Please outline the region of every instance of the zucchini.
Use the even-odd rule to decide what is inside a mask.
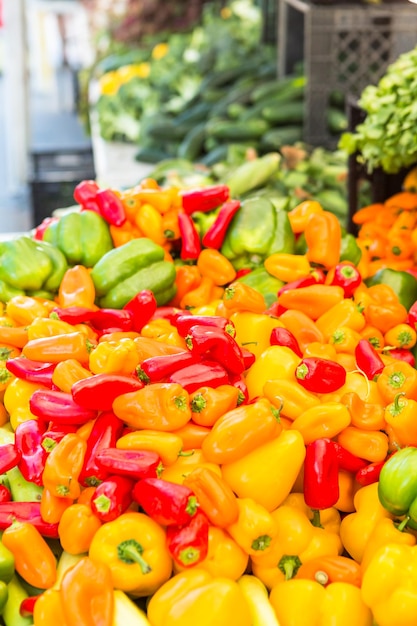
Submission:
[[[297,102],[278,103],[274,106],[265,106],[262,110],[262,116],[266,121],[275,126],[295,124],[304,122],[305,106],[303,101],[295,101]]]
[[[244,141],[252,139],[257,139],[263,136],[271,126],[264,120],[260,119],[255,119],[243,122],[242,121],[220,120],[209,121],[206,126],[207,135],[213,137],[227,141],[231,140]]]
[[[291,145],[302,140],[303,136],[303,130],[301,126],[292,125],[290,126],[284,126],[281,128],[275,128],[268,131],[263,135],[260,141],[260,148],[265,152],[267,152],[280,149],[283,145]]]
[[[191,161],[195,161],[199,155],[203,152],[204,142],[206,135],[206,121],[193,127],[185,136],[179,146],[177,152],[178,157]]]

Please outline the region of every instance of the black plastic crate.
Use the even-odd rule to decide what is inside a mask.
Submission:
[[[94,166],[93,153],[90,147],[85,149],[54,151],[44,151],[34,152],[30,154],[31,175],[30,184],[34,225],[38,225],[45,218],[50,216],[55,209],[68,207],[74,204],[73,192],[76,185],[84,179],[94,179],[96,175]]]

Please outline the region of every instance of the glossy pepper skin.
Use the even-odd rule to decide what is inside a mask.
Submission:
[[[39,390],[32,395],[29,403],[31,412],[40,419],[48,422],[50,421],[62,424],[82,424],[87,422],[97,416],[97,411],[83,407],[74,401],[71,395],[67,393],[53,390]]]
[[[152,291],[159,306],[167,304],[175,294],[175,288],[174,284],[176,276],[174,264],[164,260],[164,249],[149,239],[142,237],[131,240],[123,245],[113,249],[103,255],[95,264],[91,272],[91,277],[94,283],[100,306],[104,308],[110,308],[121,309],[139,293],[144,290]]]
[[[306,446],[306,455],[304,463],[304,495],[306,503],[315,513],[318,525],[320,517],[318,511],[335,506],[339,498],[339,466],[337,452],[331,440],[327,438],[321,438],[314,441]]]
[[[346,378],[346,371],[342,366],[335,362],[317,357],[306,357],[300,362],[295,371],[296,380],[306,389],[318,393],[330,393],[338,390],[345,384]]]
[[[236,200],[230,200],[222,205],[213,224],[209,228],[204,235],[202,241],[203,246],[207,248],[213,248],[219,250],[222,245],[227,232],[228,227],[234,217],[240,208],[240,201]]]
[[[140,332],[145,325],[151,320],[157,308],[157,303],[154,295],[152,291],[148,289],[143,289],[134,296],[122,308],[132,313],[132,327],[135,332]]]
[[[362,283],[362,277],[358,269],[353,264],[347,263],[338,263],[335,267],[331,269],[326,279],[327,284],[337,285],[343,288],[345,296],[345,298],[349,298],[353,296],[355,289]]]
[[[154,521],[164,526],[187,524],[192,517],[196,514],[199,504],[195,495],[191,489],[187,486],[174,484],[159,478],[150,478],[140,480],[133,489],[133,498]]]
[[[358,343],[355,349],[355,357],[358,368],[364,372],[368,379],[372,380],[381,373],[385,366],[384,362],[378,353],[372,345],[367,339],[361,339]]]
[[[399,450],[388,459],[382,469],[379,477],[378,490],[378,494],[381,504],[392,514],[398,516],[407,515],[410,528],[417,528],[417,481],[416,477],[417,459],[417,448],[413,447],[406,447]]]
[[[134,484],[133,480],[125,476],[113,475],[105,479],[96,487],[91,500],[91,511],[103,522],[108,522],[113,520],[126,511],[132,502],[132,489]]]
[[[47,362],[37,361],[22,357],[15,357],[15,358],[7,360],[6,365],[7,370],[15,376],[24,380],[31,382],[38,382],[50,388],[53,386],[52,377],[56,364]]]
[[[71,389],[72,398],[76,404],[90,410],[111,411],[114,400],[120,395],[126,393],[133,392],[143,387],[143,382],[133,377],[114,374],[104,374],[97,374],[74,383]]]
[[[230,376],[228,371],[219,363],[215,361],[208,361],[208,360],[189,365],[177,370],[168,376],[167,382],[173,384],[179,384],[186,391],[191,394],[203,385],[209,382],[213,388],[230,383]]]
[[[394,291],[397,296],[399,301],[408,311],[417,299],[417,279],[408,272],[388,268],[377,271],[372,277],[365,280],[366,285],[370,286],[382,284],[389,285]]]
[[[19,423],[15,431],[15,443],[21,455],[18,465],[20,471],[25,479],[40,486],[43,485],[42,477],[48,452],[42,444],[45,427],[42,422],[32,419]]]
[[[194,516],[191,517],[186,524],[179,526],[171,525],[167,527],[167,547],[175,563],[184,568],[191,567],[196,565],[206,558],[208,551],[209,523],[205,514],[201,511],[197,511]]]
[[[180,258],[184,260],[198,259],[201,249],[200,238],[192,218],[186,213],[178,213],[178,222],[181,239],[181,247]]]
[[[216,361],[223,365],[227,370],[233,374],[241,374],[245,368],[241,349],[236,341],[226,330],[212,326],[200,325],[196,325],[191,327],[186,338],[186,344],[190,351],[201,358],[205,358]]]
[[[251,287],[257,290],[264,298],[267,308],[277,301],[277,293],[283,285],[282,281],[273,276],[263,267],[257,267],[249,273],[237,279],[238,281]]]
[[[90,434],[87,439],[87,445],[82,468],[79,477],[80,483],[84,486],[95,486],[108,476],[110,472],[107,468],[99,464],[97,460],[97,455],[100,450],[107,449],[115,446],[117,441],[123,432],[124,423],[111,412],[102,412],[95,421]]]
[[[127,218],[124,206],[122,200],[110,189],[100,189],[96,194],[95,198],[99,213],[107,223],[116,226],[121,226],[125,223]]]
[[[155,451],[145,450],[124,449],[113,447],[109,447],[97,451],[95,457],[97,465],[102,469],[106,470],[110,473],[128,477],[134,480],[139,480],[157,476],[161,462],[159,455]]]
[[[143,361],[138,367],[136,371],[138,378],[146,384],[158,382],[163,382],[169,375],[186,366],[198,363],[200,359],[187,350],[176,354],[164,355],[152,357]]]
[[[194,189],[186,190],[181,193],[182,206],[186,214],[190,215],[197,211],[208,212],[222,204],[229,198],[229,188],[225,185],[214,185],[198,189]]]
[[[73,193],[74,199],[77,203],[81,205],[83,209],[88,210],[98,211],[97,203],[95,199],[98,192],[100,188],[97,183],[93,180],[84,180],[79,183],[75,186]]]

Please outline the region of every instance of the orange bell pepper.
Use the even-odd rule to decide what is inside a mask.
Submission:
[[[94,343],[89,339],[80,331],[70,333],[46,337],[41,337],[27,342],[22,351],[23,355],[30,359],[46,362],[52,362],[57,363],[69,359],[76,359],[83,365],[88,364],[91,350],[94,348]]]
[[[240,311],[247,311],[255,313],[262,313],[267,309],[264,298],[259,291],[243,283],[235,281],[228,286],[225,290],[223,298],[224,305],[229,314]]]
[[[60,592],[66,621],[69,626],[112,626],[113,620],[114,600],[112,578],[110,568],[104,563],[95,561],[88,556],[84,557],[73,567],[66,571],[62,579]]]
[[[304,231],[307,247],[307,251],[306,255],[310,263],[321,265],[328,269],[334,266],[338,263],[340,257],[341,239],[341,228],[340,223],[335,214],[328,211],[322,211],[311,216]]]
[[[58,305],[62,307],[77,306],[88,308],[93,310],[97,309],[95,302],[96,293],[94,284],[88,269],[81,265],[75,265],[66,271],[61,281],[57,297]]]
[[[384,432],[380,431],[362,430],[353,426],[349,426],[337,434],[337,441],[347,450],[356,456],[367,460],[370,462],[379,462],[386,459],[388,452],[388,437]]]
[[[417,401],[406,397],[402,392],[395,396],[394,401],[387,405],[384,412],[385,420],[391,427],[396,440],[402,446],[417,446],[417,422],[416,418],[417,412]]]
[[[174,383],[153,383],[137,391],[119,395],[113,403],[113,412],[131,427],[141,429],[151,428],[155,430],[170,431],[183,427],[191,418],[191,412],[188,393],[181,385]]]
[[[23,579],[29,584],[42,589],[47,589],[55,584],[57,574],[55,557],[51,549],[36,527],[29,522],[15,522],[3,531],[2,538],[3,545],[10,550],[14,558],[16,570]]]
[[[306,255],[301,255],[285,253],[275,253],[266,258],[264,262],[265,268],[269,274],[286,283],[292,282],[309,275],[311,268],[310,263]]]
[[[61,441],[53,448],[46,460],[43,475],[43,482],[45,487],[50,490],[52,494],[74,500],[80,495],[81,489],[78,478],[82,468],[87,445],[86,441],[73,432],[65,435]]]
[[[280,297],[280,304],[287,309],[295,309],[302,312],[315,321],[337,304],[343,301],[344,297],[344,293],[342,287],[322,284],[318,284],[296,289],[289,289],[283,292]]]
[[[376,382],[379,391],[384,401],[387,403],[393,402],[398,393],[404,393],[409,398],[417,400],[417,370],[406,362],[398,360],[397,361],[385,366],[378,378]]]
[[[351,416],[346,406],[339,402],[325,402],[307,409],[298,416],[292,424],[291,429],[295,430],[301,434],[306,445],[320,438],[326,437],[331,438],[335,437],[350,425],[351,421]]]
[[[61,544],[64,550],[70,554],[76,555],[88,552],[93,536],[101,525],[100,519],[92,512],[91,507],[86,504],[74,503],[69,506],[64,512],[59,522],[58,530]]]
[[[208,277],[212,279],[215,285],[219,286],[223,286],[234,281],[236,275],[236,271],[230,261],[222,254],[218,250],[211,248],[206,248],[201,251],[197,260],[197,266],[202,276]]]
[[[315,342],[324,343],[324,335],[313,320],[305,313],[299,310],[289,309],[280,315],[279,319],[284,325],[296,338],[301,350],[304,351],[306,345]]]
[[[193,491],[199,503],[200,508],[207,516],[211,524],[219,527],[224,528],[232,524],[237,520],[239,513],[236,497],[227,483],[217,474],[206,467],[198,467],[188,474],[183,483]]]
[[[288,212],[288,215],[293,233],[298,234],[304,232],[310,218],[315,214],[323,212],[323,209],[319,202],[312,200],[307,200],[302,202]]]
[[[220,417],[237,406],[239,398],[239,392],[237,388],[232,385],[222,385],[214,389],[208,386],[199,388],[194,392],[190,394],[191,419],[195,423],[201,426],[213,426]]]

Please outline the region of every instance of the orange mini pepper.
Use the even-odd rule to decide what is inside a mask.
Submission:
[[[367,324],[360,332],[361,338],[367,339],[376,350],[382,350],[385,344],[384,337],[383,333],[379,329],[374,326]]]
[[[398,393],[404,393],[409,398],[417,400],[417,370],[405,361],[395,360],[398,362],[393,362],[385,366],[378,378],[376,382],[379,391],[384,401],[387,403],[393,402]]]
[[[41,497],[40,508],[41,516],[44,521],[50,523],[58,523],[60,520],[65,510],[72,504],[72,500],[67,498],[63,498],[55,495],[48,489],[44,487]]]
[[[209,526],[208,549],[206,558],[198,564],[198,569],[203,569],[210,573],[214,578],[226,578],[232,580],[236,580],[243,575],[248,565],[249,557],[245,550],[241,548],[225,529],[215,526]]]
[[[302,202],[288,212],[288,215],[293,233],[298,234],[304,232],[310,218],[315,214],[323,212],[323,209],[319,202],[312,200],[307,200]]]
[[[335,214],[328,211],[323,211],[312,215],[309,220],[304,231],[307,247],[307,251],[306,255],[310,263],[321,265],[328,269],[334,266],[338,263],[340,257],[341,239],[341,226],[339,221]]]
[[[237,406],[239,397],[239,392],[237,388],[232,385],[222,385],[216,388],[208,387],[202,387],[190,394],[191,420],[201,426],[213,426],[216,421],[223,415]]]
[[[16,324],[26,326],[32,322],[38,317],[48,317],[51,309],[37,299],[29,296],[15,296],[6,303],[6,314],[10,316],[16,323]]]
[[[53,495],[68,498],[74,500],[80,495],[81,489],[78,478],[82,468],[87,445],[86,441],[74,433],[68,433],[57,444],[52,450],[46,460],[43,475],[43,482],[45,487],[50,490]]]
[[[14,522],[3,531],[2,542],[6,548],[8,548],[14,557],[16,570],[23,579],[29,584],[42,589],[46,589],[53,586],[56,580],[56,559],[51,549],[46,541],[34,525],[29,522]]]
[[[329,339],[329,343],[334,346],[337,353],[342,352],[352,354],[354,354],[357,345],[362,337],[359,332],[347,326],[340,326],[340,328],[336,329],[331,335]]]
[[[307,344],[314,342],[324,343],[324,335],[313,320],[305,313],[299,310],[289,309],[280,315],[279,319],[284,325],[296,338],[301,350],[304,351]]]
[[[338,475],[339,497],[334,506],[336,509],[343,513],[350,513],[354,511],[354,496],[358,487],[356,482],[354,473],[343,470],[339,470]]]
[[[384,341],[387,346],[392,346],[400,348],[411,349],[416,343],[417,339],[417,335],[416,331],[412,326],[407,323],[401,323],[396,325],[388,330],[384,337]]]
[[[262,313],[267,309],[264,298],[260,292],[253,288],[241,282],[235,281],[226,288],[224,293],[223,300],[225,306],[230,316],[233,312],[242,311],[249,311],[255,313]]]
[[[294,380],[287,380],[279,378],[273,380],[269,380],[264,384],[263,393],[267,399],[279,409],[281,417],[284,416],[294,420],[302,413],[306,410],[320,404],[319,398],[314,394],[305,389]]]
[[[75,359],[66,359],[68,360],[61,361],[57,364],[52,375],[52,383],[61,390],[70,393],[73,384],[78,381],[89,377],[93,375],[87,368],[83,367],[79,361]]]
[[[198,425],[190,421],[180,428],[172,431],[172,433],[180,437],[182,441],[182,447],[184,450],[188,450],[201,448],[202,443],[209,433],[210,432],[210,428],[203,426]]]
[[[417,412],[417,401],[406,397],[404,393],[400,393],[395,396],[393,401],[385,407],[385,413],[384,411],[385,421],[391,426],[395,438],[401,446],[417,446],[417,422],[416,418]]]
[[[185,293],[181,299],[179,304],[182,309],[191,309],[208,304],[217,297],[217,288],[211,277],[205,276],[201,278],[199,285]],[[174,300],[175,303],[178,300]]]
[[[383,304],[377,302],[373,303],[371,302],[365,307],[364,312],[365,319],[368,324],[377,327],[384,335],[393,327],[406,321],[408,313],[406,308],[398,302]]]
[[[27,342],[22,351],[23,355],[30,359],[40,361],[57,363],[69,359],[76,359],[82,364],[88,364],[91,350],[94,348],[94,344],[83,332],[77,331],[70,333],[46,337],[40,337]]]
[[[60,519],[58,529],[61,545],[66,552],[76,555],[88,552],[93,536],[101,525],[101,521],[93,512],[88,504],[73,503],[65,510]]]
[[[33,619],[33,623],[39,626],[51,626],[54,624],[58,624],[61,626],[69,626],[64,615],[63,603],[60,591],[54,588],[51,588],[44,591],[37,599],[34,606]]]
[[[179,307],[183,298],[191,291],[192,292],[200,286],[202,279],[200,271],[196,265],[183,265],[176,268],[176,277],[175,282],[177,289],[175,296],[170,303],[172,306]]]
[[[346,582],[360,588],[362,579],[362,573],[360,565],[354,559],[339,555],[326,555],[311,559],[301,565],[296,574],[295,578],[305,578],[316,581],[325,586],[333,582]]]
[[[384,432],[380,431],[362,430],[353,426],[348,426],[338,434],[337,439],[341,446],[357,457],[373,462],[378,462],[382,461],[387,457],[388,451],[388,437]]]
[[[325,402],[316,406],[310,407],[300,414],[293,422],[291,428],[301,433],[306,445],[313,442],[317,439],[325,437],[332,438],[336,436],[349,426],[351,422],[351,416],[346,406],[339,402]]]
[[[200,508],[207,516],[211,524],[223,528],[228,526],[236,521],[239,514],[239,510],[236,497],[228,484],[216,473],[206,467],[197,467],[185,477],[183,484],[189,487],[194,493],[199,503]]]
[[[301,255],[285,253],[274,253],[265,259],[264,264],[266,271],[276,278],[286,283],[292,282],[309,275],[311,268],[310,263],[306,255]]]
[[[60,592],[66,621],[69,626],[111,626],[113,622],[114,599],[112,578],[110,569],[105,563],[95,561],[86,555],[73,567],[66,571],[62,579]]]
[[[186,450],[181,454],[180,454],[175,462],[168,466],[163,468],[161,476],[164,480],[178,484],[183,484],[185,479],[192,471],[198,467],[206,467],[221,477],[221,470],[218,464],[209,462],[207,458],[204,455],[201,449],[197,448],[198,449]]]
[[[61,281],[57,299],[59,306],[63,307],[76,306],[89,308],[94,310],[98,307],[95,304],[96,293],[94,283],[91,277],[89,270],[85,267],[81,265],[75,265],[66,271]]]
[[[354,213],[352,220],[355,224],[360,225],[365,223],[369,221],[373,221],[381,211],[384,207],[384,203],[375,203],[363,207]]]
[[[272,542],[278,532],[278,528],[273,516],[264,506],[255,500],[249,497],[237,498],[236,502],[238,509],[238,515],[236,520],[227,527],[227,531],[241,548],[249,555],[253,555],[266,554],[271,548]]]
[[[317,319],[316,324],[327,341],[340,327],[348,327],[355,331],[359,332],[365,327],[366,323],[365,318],[356,302],[348,298],[344,298]]]
[[[316,357],[329,360],[334,361],[336,360],[337,354],[335,347],[329,343],[312,342],[307,344],[304,348],[303,353],[303,358],[310,357]]]
[[[140,230],[144,236],[149,238],[159,245],[163,245],[166,240],[164,233],[162,217],[160,212],[150,203],[143,203],[137,210],[134,221],[136,225]]]
[[[223,286],[234,281],[236,275],[236,271],[230,261],[218,250],[211,248],[206,248],[201,251],[197,260],[197,267],[203,277],[205,276],[211,278],[216,286]]]
[[[333,307],[344,299],[344,292],[342,287],[330,285],[318,284],[296,289],[289,289],[283,292],[280,297],[280,304],[287,309],[295,309],[304,313],[313,320],[316,320]]]
[[[145,450],[154,452],[158,454],[164,467],[171,465],[176,461],[183,448],[183,441],[179,435],[174,433],[148,429],[135,430],[124,435],[119,438],[116,443],[116,448],[131,450]]]
[[[0,343],[5,343],[13,347],[18,348],[23,348],[27,344],[28,340],[28,332],[26,326],[4,326],[0,325]]]
[[[386,424],[383,404],[367,402],[360,397],[355,391],[345,393],[340,400],[347,407],[351,415],[351,425],[359,429],[366,431],[384,430]]]

